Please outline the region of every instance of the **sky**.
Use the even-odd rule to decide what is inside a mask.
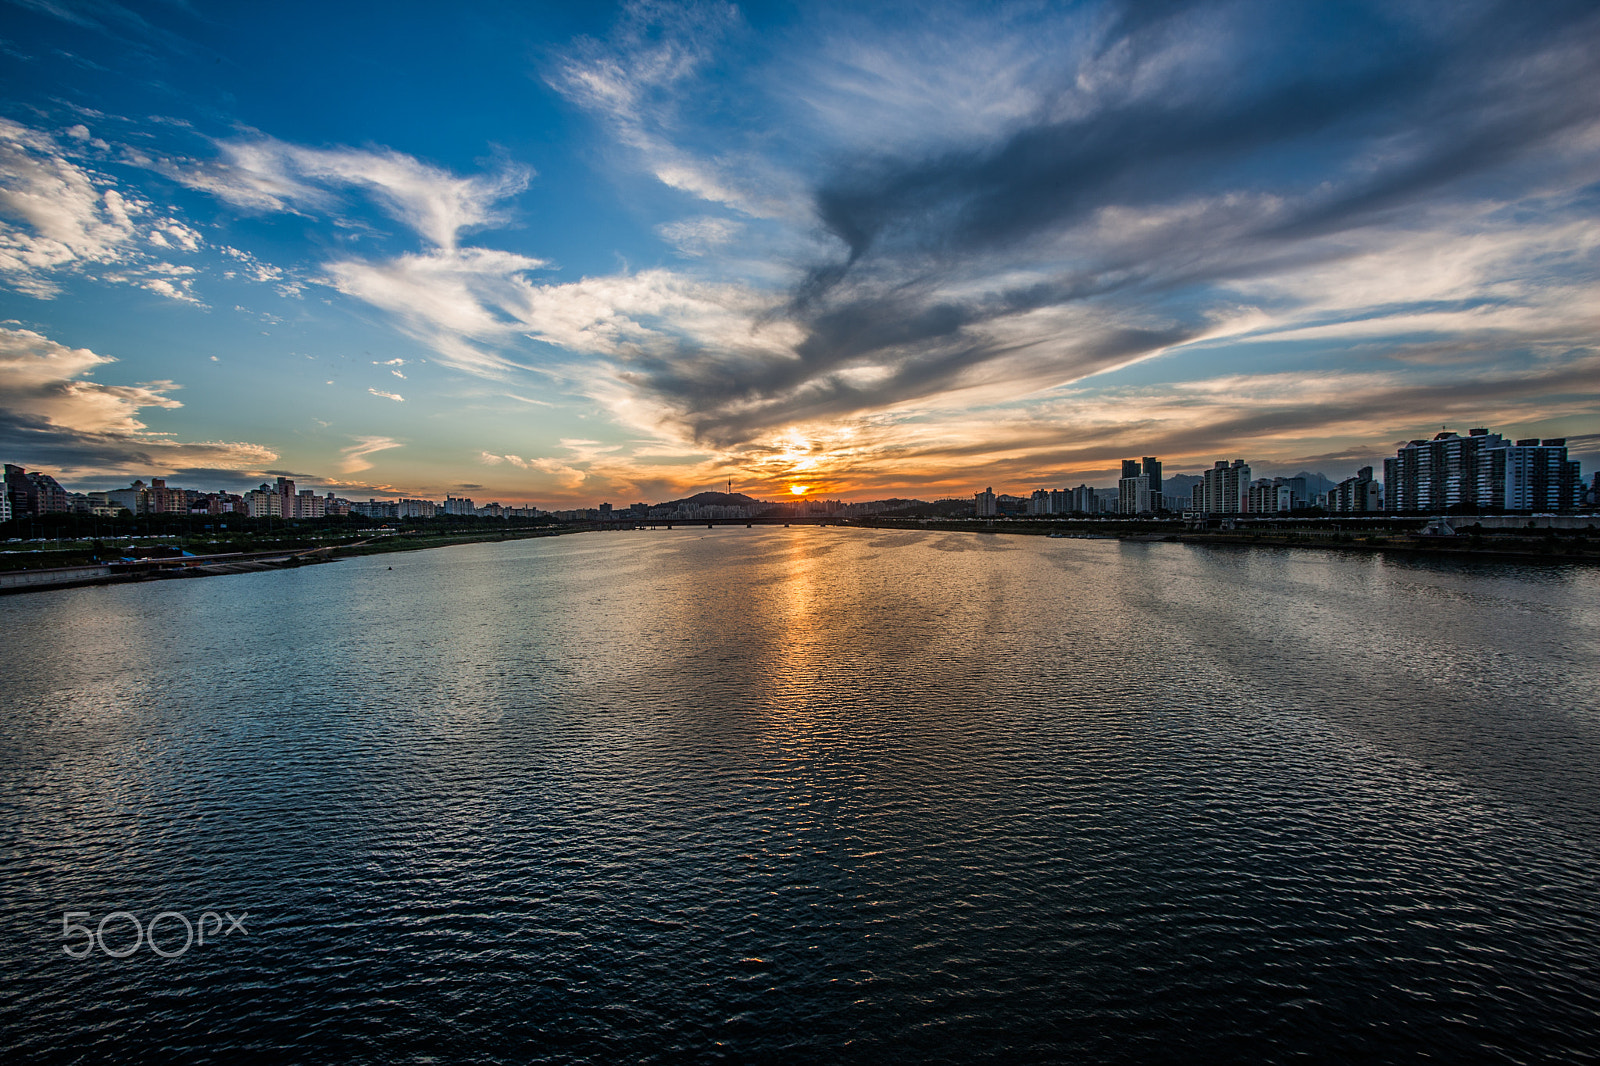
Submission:
[[[85,491],[161,475],[184,487],[238,491],[278,474],[348,498],[456,495],[549,507],[659,501],[731,484],[752,496],[935,497],[1113,483],[1121,458],[1159,455],[1170,475],[1244,457],[1259,475],[1315,470],[1338,480],[1443,427],[1567,439],[1589,477],[1600,453],[1600,9],[1590,2],[1198,2],[826,4],[236,3],[0,0],[0,456]]]

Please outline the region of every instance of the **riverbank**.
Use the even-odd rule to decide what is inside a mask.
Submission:
[[[1505,543],[1505,538],[1445,537],[1352,537],[1348,539],[1283,537],[1229,533],[1195,533],[1159,538],[1184,543],[1215,546],[1306,548],[1360,552],[1382,552],[1439,556],[1572,562],[1600,562],[1600,545],[1577,538],[1544,539],[1518,538],[1516,544]]]
[[[1349,527],[1198,531],[1187,529],[1181,521],[1106,521],[914,520],[864,518],[845,520],[840,524],[865,528],[926,530],[1142,542],[1168,542],[1207,546],[1309,548],[1364,552],[1386,552],[1494,559],[1600,562],[1600,534],[1586,528],[1568,529],[1505,527],[1472,531],[1446,537],[1425,535],[1420,532],[1427,520],[1386,520],[1389,524],[1379,528]]]
[[[31,592],[156,580],[184,579],[275,570],[326,563],[345,558],[448,547],[458,545],[555,536],[581,531],[575,528],[543,527],[486,533],[421,535],[406,533],[374,537],[349,543],[248,552],[230,552],[201,555],[159,555],[108,562],[90,562],[74,566],[26,566],[26,558],[8,560],[23,564],[0,569],[0,594]],[[39,552],[46,559],[61,552]]]
[[[1447,537],[1430,537],[1407,531],[1185,531],[1179,523],[1135,523],[1112,521],[1096,524],[965,520],[891,520],[858,518],[838,520],[840,527],[982,533],[1103,540],[1180,543],[1198,546],[1313,549],[1525,561],[1600,563],[1600,537],[1590,540],[1586,531],[1500,530]],[[578,525],[466,533],[398,533],[338,544],[201,555],[169,555],[67,566],[29,566],[14,557],[10,567],[0,568],[0,594],[157,580],[227,575],[316,565],[346,558],[511,540],[534,539],[596,530],[592,525]],[[15,554],[46,561],[61,552],[44,552]]]

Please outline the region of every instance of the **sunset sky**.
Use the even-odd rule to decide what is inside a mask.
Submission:
[[[723,485],[771,499],[798,483],[846,500],[1113,483],[1118,459],[1156,454],[1174,474],[1241,456],[1261,474],[1317,470],[1337,480],[1443,425],[1570,440],[1588,478],[1600,453],[1600,12],[1594,3],[1312,3],[856,4],[212,3],[0,0],[0,456],[88,490],[161,474],[188,488],[240,490],[276,473],[350,497],[457,494],[550,507],[661,500]]]

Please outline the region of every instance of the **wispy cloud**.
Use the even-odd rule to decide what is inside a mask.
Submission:
[[[397,402],[404,402],[404,397],[398,394],[369,387],[368,392],[375,396]]]
[[[402,447],[403,443],[390,437],[378,436],[362,436],[355,439],[355,443],[342,449],[340,468],[342,473],[349,474],[361,472],[372,468],[373,464],[368,457],[378,452]]]
[[[792,179],[786,169],[746,147],[725,145],[715,152],[696,150],[673,137],[684,132],[683,102],[718,57],[718,47],[746,28],[736,6],[722,2],[673,4],[636,0],[626,5],[608,38],[580,38],[555,65],[548,80],[553,88],[604,120],[619,143],[635,154],[649,172],[663,184],[701,200],[719,204],[749,216],[780,216],[790,213],[793,201],[784,196],[782,187]]]
[[[345,260],[326,265],[329,282],[340,291],[390,313],[409,333],[429,344],[445,364],[464,371],[491,376],[502,375],[518,364],[491,345],[503,345],[519,335],[519,320],[507,314],[525,303],[533,286],[526,276],[546,265],[540,260],[503,251],[471,247],[447,249],[377,261]]]
[[[367,193],[385,212],[440,249],[453,249],[461,232],[503,221],[502,201],[525,188],[534,172],[529,168],[508,163],[489,173],[462,177],[399,152],[345,148],[319,149],[290,144],[260,134],[218,143],[220,158],[214,161],[170,160],[160,163],[158,168],[179,182],[213,194],[240,207],[267,212],[335,212],[343,190],[354,189]]]

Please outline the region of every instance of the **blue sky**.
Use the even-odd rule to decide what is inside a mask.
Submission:
[[[1312,468],[1339,479],[1441,425],[1570,438],[1588,473],[1600,452],[1596,205],[1600,199],[1600,16],[1590,3],[1123,3],[986,5],[458,4],[223,5],[10,0],[0,31],[0,454],[84,489],[160,474],[196,488],[241,487],[281,471],[348,496],[454,493],[544,505],[661,499],[725,483],[768,497],[795,485],[856,499],[1105,483],[1121,457],[1156,454],[1176,473],[1241,456],[1266,473]]]

